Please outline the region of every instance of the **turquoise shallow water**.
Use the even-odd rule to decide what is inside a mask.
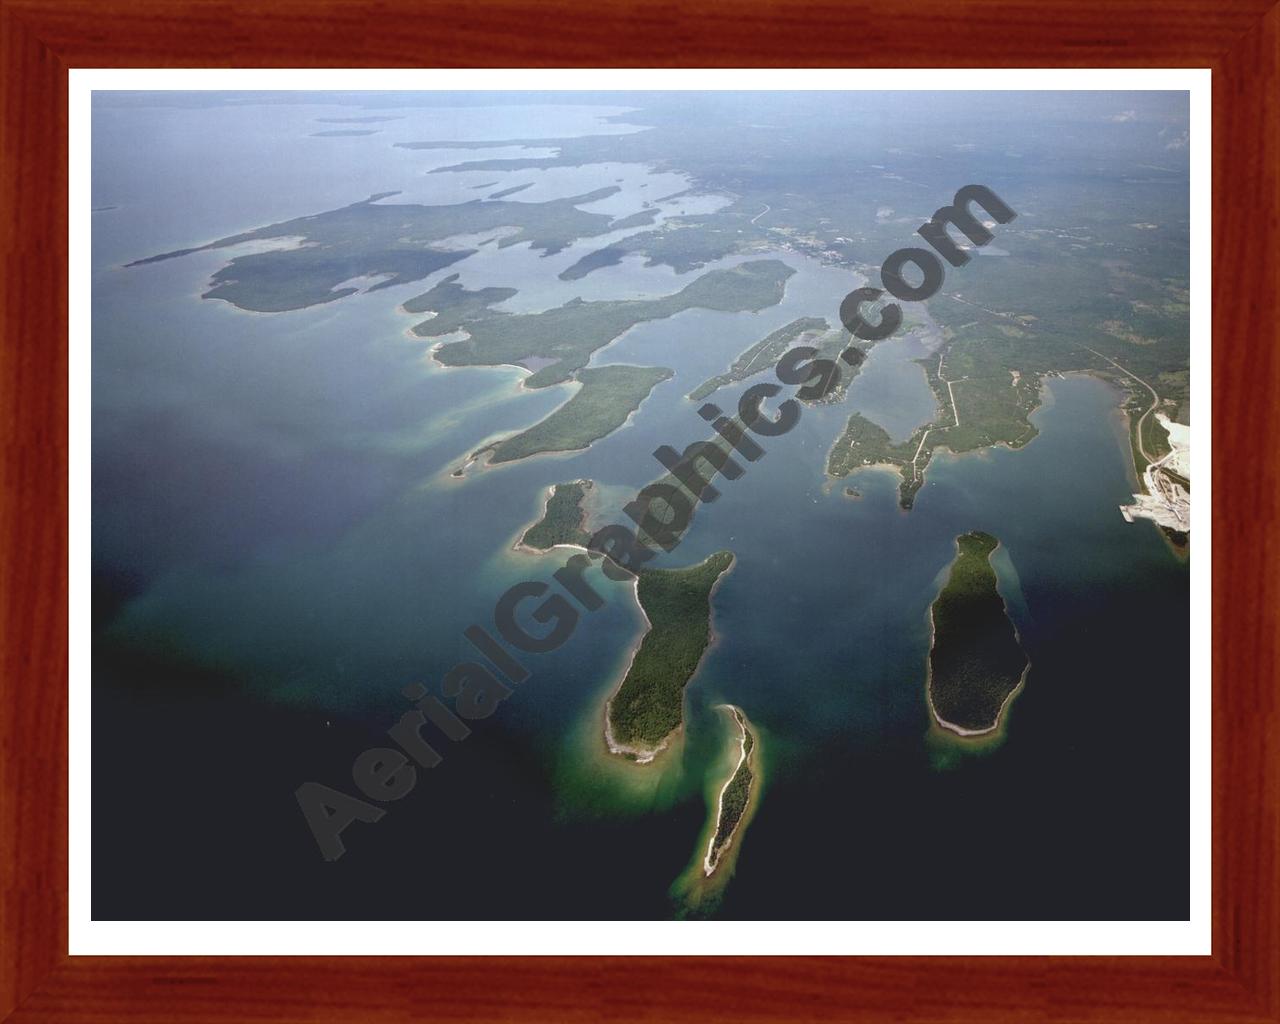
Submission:
[[[1054,379],[1034,420],[1041,434],[1023,450],[936,457],[911,513],[898,509],[895,476],[872,470],[828,487],[823,458],[854,407],[902,437],[932,411],[912,339],[884,346],[840,406],[812,410],[697,517],[682,546],[656,564],[685,565],[728,547],[739,559],[714,600],[715,641],[688,693],[686,738],[653,772],[611,763],[599,750],[599,708],[643,626],[629,589],[591,575],[606,601],[555,654],[523,656],[533,675],[376,826],[352,826],[342,861],[323,864],[294,804],[293,787],[312,779],[350,790],[350,763],[409,707],[398,691],[413,680],[432,685],[471,649],[460,636],[516,581],[548,580],[567,555],[528,556],[510,548],[554,481],[595,478],[601,522],[660,471],[651,450],[703,439],[707,430],[683,395],[765,334],[800,315],[834,315],[856,275],[777,252],[796,272],[780,305],[752,315],[695,310],[638,327],[592,360],[674,367],[626,427],[581,453],[540,457],[451,480],[447,473],[485,438],[535,422],[567,397],[567,389],[521,392],[514,368],[445,370],[431,363],[396,306],[456,269],[467,286],[520,286],[508,309],[534,309],[569,299],[669,293],[690,278],[630,261],[571,283],[555,278],[585,247],[545,259],[522,248],[489,249],[427,281],[284,315],[254,316],[195,296],[228,253],[208,253],[125,272],[120,260],[347,202],[389,187],[457,189],[449,175],[421,176],[438,154],[398,150],[379,164],[367,138],[309,140],[341,147],[358,180],[275,165],[245,206],[236,205],[269,137],[302,137],[334,109],[289,108],[260,125],[252,112],[221,112],[165,163],[137,151],[152,114],[119,111],[95,140],[95,203],[121,207],[95,216],[94,337],[95,801],[131,839],[127,851],[95,832],[95,914],[108,917],[664,917],[680,909],[669,894],[704,829],[708,767],[723,758],[723,700],[742,706],[760,730],[766,787],[718,912],[741,918],[1172,918],[1186,915],[1187,571],[1147,524],[1127,525],[1116,511],[1133,487],[1113,388],[1093,378]],[[963,753],[931,732],[923,693],[928,611],[958,534],[976,528],[999,536],[998,579],[1033,665],[1002,743]],[[616,211],[677,190],[670,178],[633,167]],[[191,212],[164,182],[178,165],[208,202]],[[583,111],[545,110],[545,135],[590,129]],[[532,199],[585,190],[586,168]],[[486,173],[497,191],[530,175]],[[191,153],[217,152],[212,166],[192,166]],[[746,382],[713,399],[729,409]]]

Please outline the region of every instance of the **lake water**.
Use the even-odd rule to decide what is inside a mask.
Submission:
[[[859,276],[788,253],[769,253],[795,269],[782,303],[755,314],[693,310],[637,327],[591,360],[674,367],[626,426],[582,452],[538,457],[452,479],[448,473],[484,440],[534,423],[567,398],[569,387],[520,391],[515,368],[439,368],[397,306],[454,271],[466,287],[517,286],[504,310],[537,310],[569,300],[668,294],[693,278],[631,259],[568,283],[555,275],[609,238],[581,241],[554,257],[494,245],[426,280],[288,314],[256,315],[197,298],[227,250],[123,271],[122,262],[401,188],[400,201],[456,202],[534,181],[512,201],[539,201],[620,183],[607,209],[620,217],[691,185],[683,176],[625,164],[536,172],[426,174],[467,154],[390,148],[410,139],[536,139],[620,128],[599,120],[620,108],[471,108],[462,114],[414,110],[368,137],[313,138],[353,108],[299,106],[97,111],[93,205],[117,207],[94,214],[94,916],[108,918],[653,918],[685,910],[673,888],[699,851],[709,783],[729,732],[718,702],[740,704],[759,730],[766,786],[717,911],[735,918],[1180,918],[1186,915],[1187,571],[1149,524],[1126,524],[1117,511],[1134,486],[1115,390],[1094,378],[1050,380],[1029,446],[934,459],[912,511],[898,509],[895,475],[872,469],[830,486],[824,456],[855,408],[901,439],[933,415],[934,400],[915,361],[929,351],[928,331],[881,344],[841,405],[810,410],[696,518],[682,545],[656,565],[685,565],[728,547],[738,560],[714,599],[717,639],[687,691],[688,732],[678,751],[647,770],[602,755],[599,711],[643,626],[629,587],[590,577],[607,600],[555,654],[523,657],[533,675],[378,824],[351,826],[344,859],[324,864],[294,802],[293,788],[310,779],[350,791],[350,763],[409,708],[399,691],[474,655],[461,630],[491,620],[494,600],[518,580],[549,580],[567,553],[528,556],[510,548],[556,481],[593,478],[600,525],[661,471],[651,451],[707,438],[686,393],[764,335],[801,315],[830,319]],[[998,580],[1033,666],[1000,742],[962,749],[931,729],[923,690],[929,614],[958,534],[978,528],[999,536]],[[663,216],[714,210],[729,199],[696,194],[662,205]],[[749,380],[712,399],[729,409]]]

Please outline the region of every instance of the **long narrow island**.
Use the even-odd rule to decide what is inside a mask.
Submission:
[[[683,725],[683,690],[695,672],[714,635],[711,628],[711,598],[719,582],[735,561],[732,551],[718,551],[695,566],[677,569],[645,570],[637,574],[636,597],[649,625],[633,656],[630,666],[605,707],[605,739],[610,751],[644,764],[654,760]]]
[[[756,738],[742,709],[734,705],[726,704],[720,706],[732,715],[739,730],[739,756],[733,772],[720,791],[716,813],[716,824],[703,860],[703,874],[709,878],[720,865],[723,855],[746,828],[757,777],[755,769]]]
[[[961,737],[976,737],[994,732],[1009,701],[1022,684],[1030,665],[997,587],[997,577],[989,560],[1000,544],[996,537],[982,532],[972,532],[957,537],[957,553],[944,586],[931,608],[933,639],[929,657],[927,692],[932,715],[941,727]]]

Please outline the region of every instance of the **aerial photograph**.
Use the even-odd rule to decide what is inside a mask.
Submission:
[[[1176,921],[1189,913],[1191,407],[1189,94],[1181,91],[95,91],[91,115],[92,918],[107,921]]]

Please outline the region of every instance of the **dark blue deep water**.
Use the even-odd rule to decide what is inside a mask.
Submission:
[[[416,120],[365,138],[310,138],[316,118],[349,110],[293,106],[203,110],[113,109],[95,113],[94,206],[93,228],[94,916],[101,918],[654,918],[681,912],[671,890],[692,859],[706,822],[706,784],[728,733],[716,703],[738,703],[760,730],[765,789],[717,912],[742,919],[1173,919],[1187,916],[1188,572],[1150,524],[1127,525],[1116,510],[1134,488],[1116,391],[1092,377],[1053,378],[1026,448],[935,458],[912,511],[898,509],[895,476],[875,469],[827,486],[824,456],[854,407],[902,437],[932,412],[932,398],[910,360],[886,345],[842,406],[812,410],[697,517],[683,544],[659,564],[684,566],[726,547],[739,559],[714,598],[716,640],[687,694],[687,739],[660,769],[616,765],[599,750],[599,710],[642,626],[629,589],[591,576],[607,599],[555,654],[523,656],[533,675],[377,824],[351,826],[343,859],[325,864],[294,802],[294,787],[311,779],[351,792],[351,762],[410,707],[398,691],[411,681],[432,685],[471,649],[460,637],[513,582],[549,579],[568,552],[533,557],[510,550],[553,482],[592,477],[601,524],[659,471],[652,449],[704,439],[706,429],[682,395],[771,330],[801,315],[835,316],[854,275],[793,255],[785,302],[755,315],[691,311],[639,327],[594,360],[675,367],[629,425],[580,454],[534,458],[453,481],[448,472],[487,437],[532,423],[565,399],[566,391],[517,392],[514,368],[441,370],[402,332],[415,321],[396,307],[455,269],[466,286],[509,285],[522,290],[510,308],[541,308],[572,298],[666,293],[689,279],[630,261],[572,283],[555,277],[593,244],[550,257],[492,247],[427,281],[268,317],[197,298],[227,251],[123,270],[124,261],[402,188],[410,200],[458,201],[481,178],[501,189],[537,179],[540,200],[626,179],[618,215],[647,179],[664,196],[688,184],[639,166],[423,176],[458,152],[391,150],[394,138],[458,138],[467,118]],[[929,611],[958,534],[972,529],[999,536],[998,580],[1033,666],[999,741],[962,748],[931,731],[924,690]],[[544,108],[537,132],[495,113],[494,138],[566,135],[597,125],[591,110]],[[715,398],[728,409],[742,384]]]

